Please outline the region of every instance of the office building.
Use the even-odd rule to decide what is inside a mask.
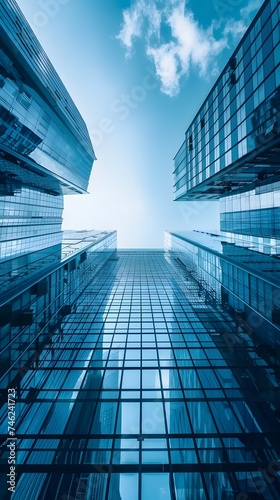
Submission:
[[[0,332],[1,390],[5,389],[17,376],[20,367],[25,369],[33,363],[35,353],[39,353],[46,340],[50,341],[53,330],[76,297],[77,291],[81,292],[82,280],[86,285],[90,256],[101,256],[100,247],[115,246],[115,233],[97,231],[77,234],[76,239],[73,235],[67,244],[66,238],[71,235],[62,233],[63,195],[85,193],[95,156],[86,126],[78,110],[14,0],[8,0],[0,3],[0,226]],[[65,255],[66,248],[71,249],[72,255]],[[103,252],[103,259],[108,252]]]
[[[175,158],[175,200],[220,200],[220,230],[182,233],[171,232],[166,241],[169,249],[173,248],[188,269],[195,273],[202,286],[228,310],[241,328],[247,330],[262,346],[279,350],[280,339],[279,330],[280,325],[279,236],[280,209],[279,205],[280,113],[280,1],[266,0],[254,19],[186,132],[185,140]]]
[[[63,195],[85,193],[95,156],[85,124],[73,102],[46,55],[14,1],[1,2],[0,9],[0,214],[1,219],[0,242],[0,374],[1,406],[5,411],[7,407],[7,387],[16,387],[16,396],[19,402],[15,414],[20,418],[23,400],[28,405],[38,397],[33,381],[26,394],[22,385],[23,381],[32,377],[42,361],[46,368],[45,375],[52,365],[45,365],[45,355],[54,361],[56,354],[56,341],[64,342],[64,321],[76,309],[76,302],[85,288],[113,255],[116,247],[116,231],[62,231]],[[6,476],[4,474],[0,497],[10,496]],[[34,491],[28,493],[28,497],[40,498],[40,490],[35,487]],[[1,454],[10,451],[1,435]],[[65,343],[64,347],[72,347],[74,356],[78,345]],[[50,397],[54,401],[56,396],[52,393]]]
[[[240,338],[243,338],[244,330],[249,334],[256,345],[260,344],[269,351],[274,358],[279,357],[280,335],[280,285],[278,275],[280,269],[279,254],[272,252],[278,250],[268,244],[262,244],[249,239],[224,235],[218,232],[214,233],[199,231],[177,232],[166,233],[166,248],[174,254],[186,268],[186,273],[196,279],[207,302],[211,303],[215,301],[230,313],[232,317],[236,322],[236,327],[240,334]]]
[[[90,173],[95,156],[86,126],[80,114],[63,84],[20,10],[15,0],[8,0],[0,3],[1,22],[0,26],[1,44],[0,58],[1,78],[1,132],[0,141],[2,153],[8,153],[15,159],[12,163],[25,167],[11,172],[15,174],[11,178],[28,184],[28,178],[25,171],[21,174],[26,176],[21,179],[20,171],[25,170],[32,173],[30,181],[31,185],[39,188],[48,187],[51,194],[72,193],[86,193]]]
[[[64,317],[71,312],[76,299],[106,261],[116,249],[116,231],[64,231],[61,245],[28,254],[28,258],[24,257],[21,267],[17,267],[17,272],[8,271],[10,260],[6,265],[6,272],[1,277],[0,338],[0,358],[1,362],[0,375],[1,402],[6,399],[6,387],[11,385],[20,388],[22,375],[39,363],[40,354],[46,343],[52,346],[52,337],[58,328],[61,334],[61,323]]]
[[[41,250],[61,243],[61,230],[63,203],[63,194],[85,193],[95,156],[85,124],[73,102],[14,0],[10,0],[0,4],[0,168],[1,260],[23,255],[35,250]]]
[[[279,115],[280,105],[280,8],[278,0],[265,0],[262,6],[238,45],[186,132],[185,139],[174,160],[175,200],[208,199],[218,199],[222,196],[236,193],[274,182],[279,174],[280,119]]]
[[[276,380],[280,373],[270,359],[261,357],[249,336],[235,345],[236,325],[227,312],[218,305],[207,303],[197,281],[190,276],[186,280],[186,269],[173,253],[156,250],[120,250],[113,254],[76,300],[74,307],[61,323],[62,334],[57,328],[51,345],[46,345],[36,366],[22,377],[21,390],[17,398],[17,484],[14,496],[15,500],[23,498],[46,500],[50,498],[110,500],[152,499],[157,500],[213,499],[220,498],[228,499],[241,498],[242,492],[252,498],[261,490],[264,499],[278,498],[280,493],[279,470],[279,396]],[[1,434],[6,433],[6,407],[0,413]],[[5,468],[8,453],[4,443],[1,449],[1,466]],[[266,477],[259,469],[266,470]]]
[[[13,271],[18,265],[14,259],[47,248],[61,244],[61,232],[63,201],[63,194],[86,192],[92,165],[95,157],[85,124],[73,102],[14,0],[0,3],[0,174],[1,260],[13,259]]]

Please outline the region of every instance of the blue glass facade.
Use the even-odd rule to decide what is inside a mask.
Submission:
[[[17,484],[14,497],[47,500],[51,498],[77,499],[83,497],[98,500],[162,500],[254,498],[260,491],[264,499],[278,498],[280,493],[278,456],[279,403],[276,385],[277,368],[269,357],[257,350],[249,335],[245,335],[242,343],[235,344],[236,324],[220,305],[207,303],[195,278],[190,275],[186,279],[186,269],[172,252],[124,250],[114,253],[77,298],[71,311],[54,331],[51,344],[45,346],[33,370],[23,373],[17,398]],[[0,430],[4,445],[6,434],[6,406],[0,413]],[[0,447],[2,469],[7,468],[7,448]],[[265,477],[259,469],[268,472]]]
[[[95,156],[86,126],[76,107],[20,10],[14,0],[9,0],[0,4],[0,33],[1,37],[0,54],[0,147],[1,155],[0,170],[4,176],[6,168],[4,159],[10,159],[11,153],[14,160],[15,166],[23,164],[26,169],[37,175],[32,175],[32,183],[36,182],[37,177],[54,178],[53,184],[57,187],[58,193],[81,193],[86,191],[90,174]],[[14,170],[12,179],[21,181],[19,172]],[[53,186],[48,186],[51,191]]]
[[[279,251],[269,244],[259,244],[248,237],[243,239],[224,235],[193,231],[184,233],[166,233],[166,248],[177,256],[186,267],[187,274],[195,277],[207,302],[214,303],[215,301],[226,309],[236,321],[238,325],[250,335],[255,338],[255,342],[269,345],[279,349],[280,341],[280,284],[278,276],[280,270],[279,257]]]
[[[19,191],[12,194],[0,196],[0,273],[2,268],[7,269],[7,259],[13,259],[12,268],[16,268],[16,258],[29,254],[35,251],[44,249],[61,243],[62,234],[61,227],[62,223],[63,201],[63,196],[53,196],[46,193],[38,192],[37,190],[24,187],[21,187]]]
[[[2,265],[1,283],[0,314],[0,389],[4,389],[11,384],[20,384],[21,374],[27,372],[37,362],[40,353],[46,342],[51,343],[55,329],[59,328],[64,316],[69,313],[75,301],[103,264],[110,258],[116,247],[116,232],[84,231],[66,231],[61,238],[60,243],[41,250],[30,252],[26,255],[8,261]]]
[[[8,274],[7,283],[12,272],[13,277],[22,274],[22,261],[33,261],[34,252],[43,251],[61,244],[62,230],[63,194],[86,192],[90,174],[95,156],[84,121],[46,55],[14,0],[0,3],[0,226],[0,271],[3,285],[6,271]]]
[[[280,99],[280,3],[276,0],[265,0],[186,133],[185,140],[175,157],[175,200],[220,200],[220,230],[209,232],[169,233],[166,237],[167,247],[179,257],[186,267],[187,271],[196,277],[207,300],[215,300],[231,314],[241,332],[245,331],[264,345],[279,349],[280,340],[279,327],[280,323],[279,262],[280,247],[279,232],[280,223],[279,170],[280,123],[279,119]]]
[[[220,229],[224,232],[251,236],[253,238],[258,238],[258,242],[266,242],[273,247],[279,247],[280,223],[280,198],[279,181],[273,184],[269,184],[244,193],[225,197],[220,200]]]
[[[251,189],[275,180],[279,171],[280,120],[279,116],[280,102],[280,6],[278,0],[266,0],[250,26],[186,132],[185,139],[174,160],[174,188],[176,200],[207,199],[217,199],[224,195]]]
[[[103,247],[115,248],[116,234],[97,232],[78,234],[76,245],[71,234],[68,246],[72,253],[66,258],[64,254],[67,247],[62,231],[63,194],[86,192],[93,163],[95,156],[86,126],[76,107],[20,10],[14,0],[0,1],[0,308],[0,330],[1,390],[11,383],[18,372],[18,365],[30,366],[34,352],[38,352],[44,344],[44,338],[52,334],[54,328],[76,297],[76,290],[80,293],[89,278],[89,248],[93,248],[95,257],[101,255],[103,260],[107,255]],[[75,250],[80,251],[80,261],[75,256]],[[71,265],[67,261],[71,256]]]

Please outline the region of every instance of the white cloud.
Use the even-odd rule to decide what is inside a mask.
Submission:
[[[171,96],[178,94],[180,87],[180,80],[183,75],[188,75],[192,65],[197,67],[200,75],[204,76],[208,68],[210,61],[225,47],[227,43],[226,39],[215,40],[209,30],[203,30],[194,19],[192,13],[185,14],[181,6],[175,8],[167,18],[167,22],[171,29],[172,39],[169,43],[162,44],[156,47],[151,46],[148,42],[146,49],[147,55],[152,57],[154,62],[157,75],[161,78],[162,91]]]
[[[164,93],[171,96],[177,94],[179,90],[179,81],[181,72],[179,68],[179,62],[176,45],[172,42],[171,42],[167,44],[163,44],[156,48],[147,47],[147,55],[151,56],[154,62],[157,75],[160,77],[161,83],[161,88]]]
[[[223,30],[223,34],[227,37],[227,36],[232,35],[233,38],[238,40],[242,37],[245,32],[247,28],[247,23],[246,23],[242,20],[235,21],[234,19],[229,19],[226,24]]]
[[[148,33],[147,35],[149,39],[153,38],[154,37],[159,43],[160,37],[160,33],[162,17],[161,12],[153,2],[148,8],[146,12],[147,13],[148,21]]]
[[[253,13],[255,13],[261,6],[264,0],[251,0],[248,5],[240,10],[241,19],[239,20],[230,19],[227,21],[223,30],[223,34],[226,36],[232,35],[233,39],[241,39],[247,28]]]
[[[232,36],[235,42],[241,39],[247,28],[252,18],[252,14],[256,14],[263,2],[263,0],[251,0],[248,5],[240,10],[241,20],[235,20],[231,18],[227,21],[224,27],[223,32],[224,36],[227,37],[230,35]]]
[[[117,38],[120,39],[123,44],[127,50],[127,55],[130,55],[133,44],[133,39],[141,36],[142,32],[142,27],[144,19],[142,10],[145,5],[145,0],[137,0],[134,6],[130,9],[125,10],[123,13],[123,25],[121,30]]]
[[[188,74],[190,64],[197,65],[201,74],[204,75],[211,58],[216,56],[226,45],[226,39],[215,40],[211,29],[205,30],[199,26],[191,12],[185,14],[183,9],[179,7],[173,11],[168,20],[172,31],[172,35],[176,41],[176,50],[181,63],[183,74]]]
[[[127,9],[123,12],[123,25],[117,37],[125,47],[129,56],[136,38],[144,38],[146,55],[153,60],[156,73],[161,81],[161,91],[170,96],[178,95],[180,89],[180,83],[183,77],[187,78],[192,68],[196,69],[201,76],[217,73],[217,56],[224,48],[228,47],[230,39],[235,42],[241,38],[248,24],[248,18],[252,12],[258,8],[260,0],[253,0],[241,11],[243,19],[239,20],[230,19],[226,21],[213,21],[207,29],[203,28],[194,18],[192,11],[186,8],[186,0],[170,0],[166,2],[162,0],[135,0],[131,8]],[[171,34],[169,40],[163,39],[161,35],[161,30],[168,28]],[[218,28],[220,32],[220,36],[215,35]]]

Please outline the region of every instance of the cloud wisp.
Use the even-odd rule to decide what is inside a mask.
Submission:
[[[241,39],[247,28],[250,22],[252,17],[261,6],[264,0],[250,0],[247,6],[240,9],[240,14],[241,18],[238,20],[231,18],[227,21],[223,29],[223,35],[227,37],[232,36],[234,43]]]
[[[180,84],[183,78],[188,78],[191,69],[195,69],[201,77],[211,74],[217,74],[217,55],[230,45],[231,39],[235,42],[242,36],[248,25],[248,18],[252,12],[258,8],[259,0],[252,0],[243,11],[243,19],[239,20],[231,19],[224,21],[213,21],[208,28],[203,28],[195,19],[192,11],[186,8],[186,0],[170,0],[167,6],[165,0],[134,0],[132,6],[123,12],[123,24],[117,37],[126,49],[126,56],[131,58],[136,40],[140,39],[144,41],[146,54],[153,61],[156,73],[161,82],[161,91],[171,97],[177,95],[180,90]]]

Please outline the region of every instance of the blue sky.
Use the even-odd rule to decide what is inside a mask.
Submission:
[[[191,0],[187,2],[180,0],[54,0],[17,0],[18,3],[85,120],[89,130],[98,160],[94,164],[89,187],[89,195],[69,196],[65,198],[64,229],[118,229],[118,247],[151,248],[163,247],[163,230],[215,229],[219,227],[218,204],[214,202],[197,203],[173,202],[173,158],[184,139],[185,131],[262,2],[258,0]]]

